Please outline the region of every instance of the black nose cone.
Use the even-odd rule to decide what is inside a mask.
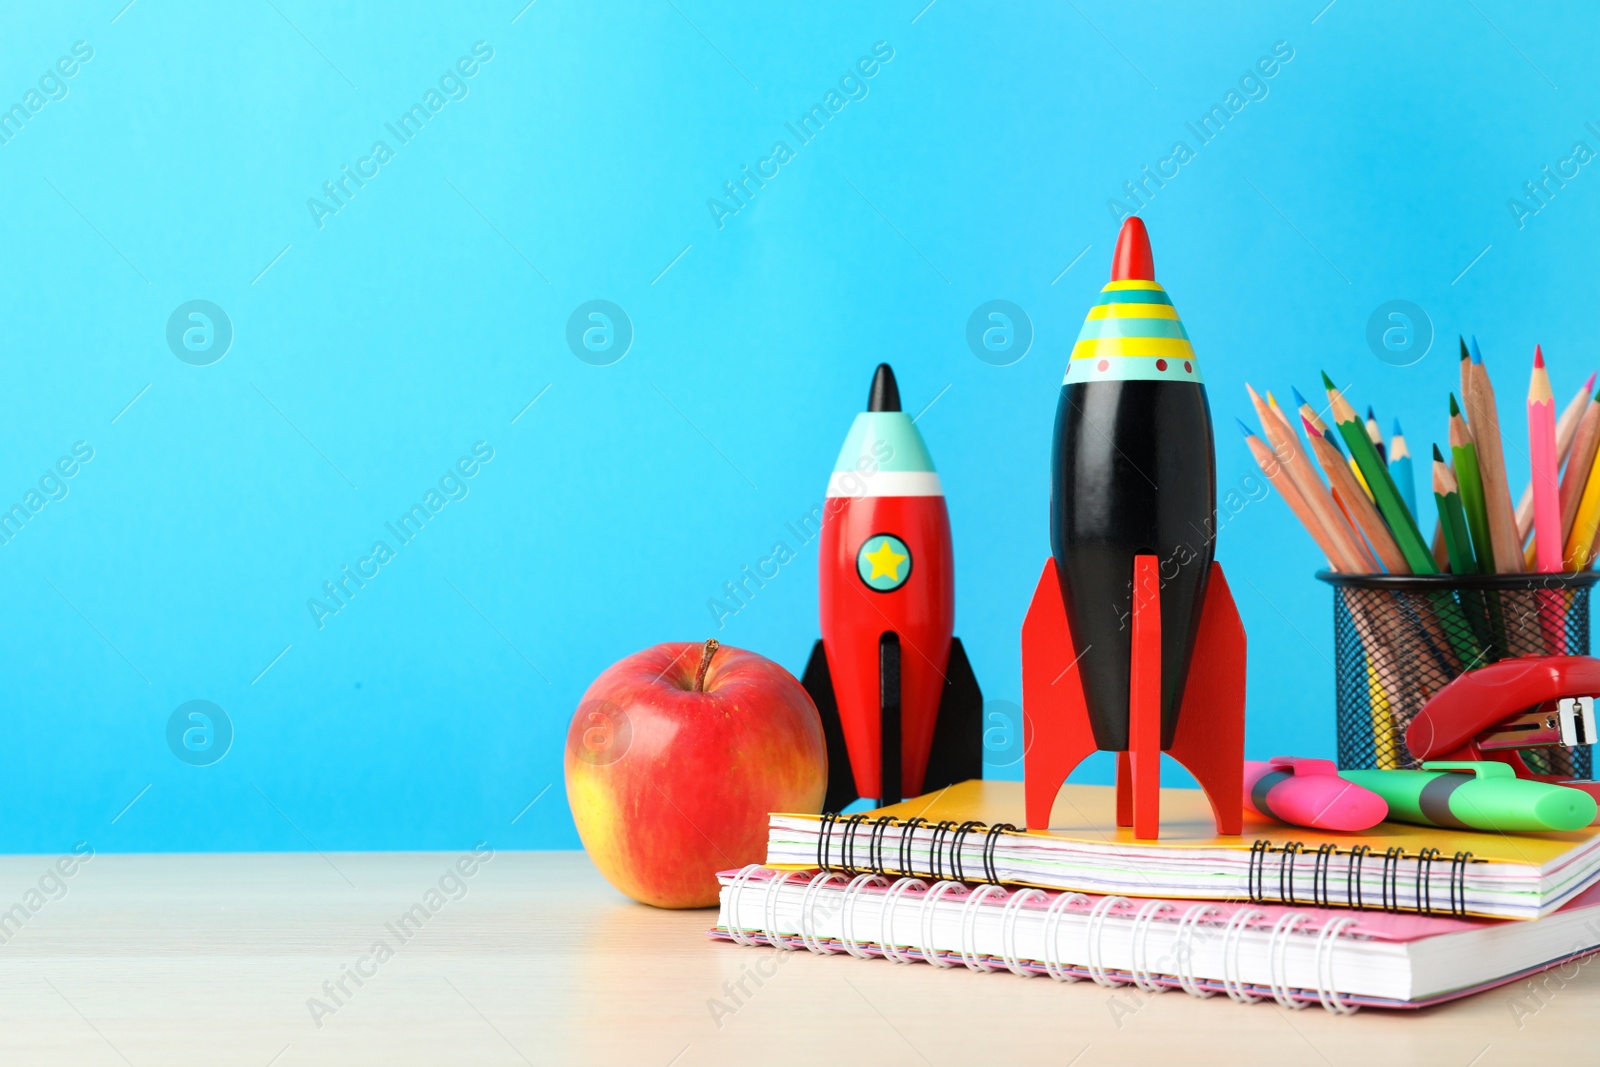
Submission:
[[[897,383],[891,367],[886,363],[880,363],[876,370],[872,384],[867,408],[868,412],[898,412],[902,410]]]

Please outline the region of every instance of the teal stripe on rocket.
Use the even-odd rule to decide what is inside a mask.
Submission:
[[[1106,318],[1086,320],[1078,337],[1079,341],[1091,339],[1118,337],[1161,337],[1189,340],[1181,320],[1173,319],[1141,318]]]
[[[1111,304],[1154,304],[1171,305],[1171,300],[1163,290],[1114,290],[1101,293],[1101,297],[1096,303],[1100,305]]]
[[[856,416],[836,461],[834,472],[861,471],[860,460],[865,456],[872,464],[865,468],[893,472],[933,472],[935,468],[921,436],[910,416],[903,412],[863,412]]]

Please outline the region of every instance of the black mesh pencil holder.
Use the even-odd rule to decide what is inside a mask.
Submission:
[[[1340,768],[1413,768],[1420,765],[1404,745],[1405,731],[1425,703],[1445,685],[1470,669],[1515,656],[1589,654],[1589,594],[1600,573],[1455,576],[1353,575],[1323,571],[1317,576],[1333,587],[1338,750]],[[1528,750],[1522,754],[1533,771],[1590,778],[1591,750],[1585,746],[1571,753],[1553,750]]]

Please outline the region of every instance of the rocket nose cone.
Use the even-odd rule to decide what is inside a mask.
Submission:
[[[886,363],[880,363],[876,370],[869,395],[867,412],[898,412],[902,410],[896,379],[890,366]]]
[[[1124,221],[1114,252],[1111,281],[1135,280],[1154,281],[1153,258],[1145,225],[1138,216],[1130,216]]]

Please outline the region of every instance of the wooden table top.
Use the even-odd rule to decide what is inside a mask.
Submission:
[[[1552,979],[1536,998],[1523,983],[1421,1013],[1365,1011],[1352,1018],[1210,999],[991,974],[739,947],[706,939],[714,911],[666,912],[634,904],[610,889],[581,852],[464,854],[95,855],[62,878],[51,855],[0,857],[0,947],[0,1062],[23,1064],[237,1065],[287,1067],[315,1064],[626,1064],[641,1067],[854,1063],[881,1065],[1066,1064],[1428,1064],[1593,1064],[1599,1056],[1600,965],[1586,964],[1570,980]]]

